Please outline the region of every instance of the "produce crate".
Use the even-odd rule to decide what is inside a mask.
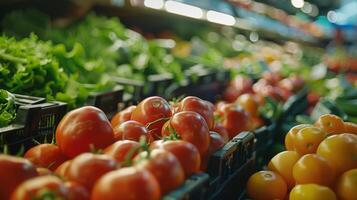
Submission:
[[[311,114],[311,119],[314,121],[316,121],[319,117],[320,116],[324,114],[334,114],[340,116],[343,120],[347,120],[348,118],[347,114],[337,107],[334,103],[329,100],[325,99],[321,99],[316,105],[313,110]]]
[[[118,105],[123,99],[123,93],[124,91],[122,86],[116,86],[113,90],[104,92],[99,92],[91,93],[85,104],[88,105],[94,106],[104,111],[108,117],[109,119],[113,115],[118,111]]]
[[[255,135],[256,155],[256,168],[259,169],[269,160],[270,160],[272,146],[273,146],[275,141],[276,125],[274,122],[273,124],[272,124],[268,126],[264,126],[254,131],[253,131]]]
[[[287,116],[295,116],[299,114],[301,114],[305,112],[308,106],[308,99],[307,101],[308,89],[306,88],[304,88],[301,90],[296,94],[292,96],[284,103],[283,108],[283,118]]]
[[[229,187],[230,183],[236,179],[242,179],[244,182],[245,173],[248,169],[245,168],[252,168],[248,170],[253,170],[253,165],[255,159],[255,155],[254,134],[251,132],[242,132],[235,137],[230,141],[221,149],[213,154],[210,159],[208,164],[207,171],[210,177],[210,181],[206,199],[218,199],[225,195],[233,195],[235,192]]]
[[[161,199],[165,200],[204,200],[206,192],[207,192],[209,176],[205,173],[199,173],[193,175],[187,179],[185,181],[180,187],[166,195]]]

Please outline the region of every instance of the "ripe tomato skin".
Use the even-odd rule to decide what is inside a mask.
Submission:
[[[73,160],[67,160],[58,167],[57,166],[56,170],[53,172],[57,175],[63,178],[66,178],[67,180],[68,176],[68,170],[70,165],[72,161]]]
[[[49,175],[50,176],[42,176],[33,178],[26,181],[19,185],[16,189],[12,194],[11,196],[11,200],[30,200],[38,198],[42,199],[44,195],[45,190],[49,191],[55,195],[55,197],[65,199],[68,197],[68,190],[65,186],[62,180],[57,177]]]
[[[65,187],[68,189],[68,200],[89,200],[90,198],[90,192],[83,186],[75,182],[70,182],[72,181],[65,183]]]
[[[73,110],[66,114],[60,122],[56,130],[56,140],[59,147],[64,154],[70,158],[72,158],[84,152],[88,152],[91,150],[91,146],[97,149],[104,148],[113,142],[114,140],[113,130],[104,112],[97,108],[90,106],[87,106]]]
[[[125,161],[126,157],[129,152],[134,151],[132,155],[129,159],[132,160],[138,153],[138,151],[133,149],[139,149],[140,145],[139,143],[134,141],[128,140],[122,140],[114,143],[106,148],[103,153],[110,156],[114,159],[119,163],[121,163]]]
[[[200,153],[201,157],[208,153],[210,139],[208,126],[202,116],[195,112],[189,111],[183,111],[175,114],[173,116],[167,124],[171,126],[176,133],[181,137],[181,139],[189,142],[196,146]],[[169,136],[168,128],[164,125],[162,132],[162,136]]]
[[[115,127],[126,121],[129,121],[131,118],[132,111],[137,107],[133,105],[131,106],[130,106],[119,112],[114,115],[110,122],[111,122],[112,127]]]
[[[280,199],[283,200],[287,193],[287,188],[286,184],[281,176],[274,172],[270,171],[259,171],[252,175],[249,179],[247,183],[247,192],[249,197],[255,200]]]
[[[144,125],[138,122],[131,120],[128,121],[124,122],[114,128],[114,136],[115,140],[128,140],[137,141],[139,142],[141,136],[145,136],[147,142],[152,140],[149,137],[148,131]]]
[[[277,173],[284,179],[287,184],[289,190],[290,189],[295,186],[295,181],[293,175],[293,168],[295,164],[300,158],[301,157],[297,152],[293,151],[283,151],[276,155],[272,158],[268,165],[268,169]]]
[[[291,191],[289,196],[289,200],[336,200],[336,196],[333,191],[329,188],[328,187],[315,184],[304,184],[302,185],[296,185]]]
[[[215,125],[213,129],[211,130],[217,132],[219,134],[223,137],[225,143],[227,143],[229,140],[228,132],[227,131],[223,126],[221,123],[215,123]]]
[[[117,168],[117,163],[110,156],[106,155],[101,155],[89,153],[83,153],[72,160],[68,170],[68,180],[76,182],[84,186],[89,190],[91,190],[94,184],[100,177],[109,172]]]
[[[316,154],[307,154],[303,156],[296,162],[296,163],[293,168],[293,174],[295,181],[296,179],[297,184],[307,184],[312,183],[327,186],[331,186],[334,182],[336,175],[335,171],[334,170],[328,161],[322,157]]]
[[[342,173],[346,171],[357,167],[357,135],[345,133],[344,134],[332,135],[327,138],[321,142],[317,150],[317,154],[323,157],[330,162],[330,163],[335,169],[338,174]]]
[[[239,106],[232,104],[226,104],[222,106],[217,111],[218,116],[220,116],[222,120],[221,122],[223,126],[227,131],[230,139],[231,139],[238,134],[243,131],[247,129],[248,116]]]
[[[290,129],[288,133],[286,134],[285,139],[285,146],[288,151],[294,151],[295,149],[295,147],[294,143],[295,137],[298,131],[299,131],[304,128],[313,126],[309,124],[300,124],[298,125],[297,125]]]
[[[181,140],[170,140],[172,141],[155,140],[150,146],[151,149],[159,148],[157,149],[163,149],[173,154],[177,159],[180,163],[184,171],[185,175],[186,178],[200,171],[201,160],[199,152],[196,147],[192,144],[188,142]]]
[[[128,167],[117,170],[108,173],[99,179],[96,183],[92,191],[91,196],[91,200],[149,200],[160,200],[160,189],[158,181],[156,179],[149,171],[141,169],[140,170],[134,167]]]
[[[209,129],[212,129],[214,126],[214,111],[210,105],[205,101],[197,97],[192,96],[188,96],[181,100],[178,107],[178,112],[183,111],[192,111],[197,113],[201,115],[205,120],[207,124]]]
[[[38,174],[35,167],[31,162],[25,159],[12,156],[4,155],[0,155],[0,178],[1,182],[0,187],[0,199],[4,199],[5,200],[9,199],[11,194],[19,184],[26,180],[34,177],[38,175]]]
[[[344,122],[344,132],[347,133],[357,134],[357,125],[356,123],[348,122]]]
[[[52,171],[47,168],[39,167],[37,167],[36,170],[38,174],[38,176],[41,176],[52,175]]]
[[[50,170],[54,170],[60,165],[67,160],[67,158],[61,151],[58,146],[57,146],[53,144],[40,144],[35,146],[30,149],[25,153],[24,158],[28,159],[29,160],[35,165],[39,167],[49,168]]]
[[[317,127],[315,127],[309,126],[311,127],[307,127],[303,128],[297,132],[294,138],[294,143],[295,149],[298,153],[302,155],[312,153],[316,153],[316,151],[320,143],[325,139],[327,135],[325,131]]]
[[[209,152],[208,154],[210,155],[214,153],[218,150],[222,148],[225,144],[224,138],[219,134],[213,131],[211,131],[209,132],[210,136],[210,143]]]
[[[337,182],[335,191],[339,199],[344,200],[352,200],[356,199],[357,195],[357,189],[356,191],[357,185],[357,169],[351,169],[351,170],[344,172],[339,178]]]
[[[160,119],[168,118],[172,116],[170,105],[166,100],[162,98],[157,96],[152,96],[154,97],[149,97],[140,102],[137,106],[133,111],[130,119],[141,123],[146,126],[150,123]],[[164,120],[162,121],[158,121],[150,126],[151,127],[148,127],[149,132],[152,136],[155,139],[159,139],[161,135],[161,131],[162,127],[165,122]]]
[[[135,167],[141,170],[147,170],[152,173],[159,183],[160,187],[161,194],[163,195],[171,191],[179,186],[183,183],[185,174],[183,169],[180,163],[175,156],[171,153],[165,150],[161,149],[155,149],[150,152],[150,156],[148,159],[148,152],[142,152],[134,158]]]
[[[326,115],[321,115],[318,119],[315,124],[316,126],[321,128],[329,135],[335,134],[339,134],[344,132],[344,124],[343,120],[339,117],[335,115],[331,114],[324,114]]]

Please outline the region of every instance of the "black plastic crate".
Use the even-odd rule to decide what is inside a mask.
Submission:
[[[347,120],[348,119],[348,115],[346,113],[336,106],[336,104],[326,99],[321,99],[316,105],[313,110],[311,114],[311,118],[314,122],[315,121],[322,115],[327,114],[334,114],[340,116],[343,120]]]
[[[145,93],[145,97],[154,96],[156,95],[161,96],[165,98],[167,98],[169,94],[166,91],[169,86],[174,82],[173,75],[171,74],[156,74],[154,75],[149,75],[148,78],[147,87]]]
[[[286,117],[287,115],[291,116],[295,116],[295,115],[304,113],[308,107],[308,99],[307,101],[308,89],[306,88],[304,88],[301,90],[296,94],[292,96],[284,103],[283,108],[283,117]]]
[[[161,198],[164,200],[204,200],[207,191],[209,178],[208,174],[204,173],[199,173],[193,175],[187,179],[185,181],[180,187],[173,191]]]
[[[112,90],[111,91],[99,92],[91,93],[88,99],[87,100],[86,105],[90,105],[99,108],[104,111],[104,112],[109,118],[118,111],[118,107],[119,103],[123,101],[123,95],[124,91],[122,86],[117,86]]]
[[[41,103],[45,103],[46,101],[46,99],[41,97],[36,97],[24,95],[18,94],[14,94],[15,98],[15,100],[16,104],[20,106],[21,105],[32,105]]]

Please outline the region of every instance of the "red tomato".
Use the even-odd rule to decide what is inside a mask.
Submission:
[[[114,136],[115,140],[127,140],[140,141],[141,136],[145,136],[146,137],[146,141],[150,141],[152,140],[149,134],[148,135],[148,131],[144,125],[138,122],[131,120],[129,121],[123,122],[123,123],[115,127],[114,128]]]
[[[39,167],[49,168],[50,170],[54,170],[65,161],[67,160],[66,156],[62,153],[58,146],[57,146],[53,144],[40,144],[35,146],[30,149],[25,153],[24,158],[28,159],[29,160],[35,165]]]
[[[202,116],[195,112],[189,111],[181,111],[183,112],[176,113],[167,124],[171,126],[172,128],[178,135],[181,139],[189,142],[196,146],[199,151],[201,156],[205,155],[208,151],[210,139],[209,136],[209,130],[207,125],[205,121]],[[164,125],[162,132],[163,136],[169,136],[170,134],[169,127]]]
[[[52,175],[50,174],[52,174],[52,171],[47,168],[39,167],[37,167],[36,170],[38,174],[38,176]]]
[[[136,167],[141,170],[145,169],[151,172],[157,180],[159,182],[161,194],[165,194],[171,191],[179,186],[183,183],[185,175],[180,163],[175,156],[171,153],[165,150],[159,149],[155,149],[150,152],[150,156],[146,151],[139,154],[134,158],[134,162]]]
[[[130,106],[119,112],[115,114],[111,120],[111,123],[112,127],[115,127],[120,124],[126,121],[129,121],[131,118],[132,111],[137,107],[133,105],[131,106]]]
[[[177,159],[180,163],[185,173],[185,176],[188,177],[195,173],[199,172],[201,163],[201,160],[199,152],[196,147],[192,144],[188,142],[181,140],[171,140],[167,141],[159,140],[155,140],[150,146],[151,149],[158,148],[163,149],[173,154]]]
[[[63,119],[60,122],[56,130],[56,140],[59,147],[64,154],[71,158],[75,157],[81,153],[90,151],[92,147],[93,148],[98,149],[104,148],[113,142],[114,140],[113,130],[104,112],[97,108],[90,106],[87,106],[73,110],[65,115]]]
[[[72,160],[72,162],[69,167],[68,172],[68,180],[76,182],[84,186],[88,189],[91,190],[95,182],[103,175],[117,168],[117,163],[110,156],[106,155],[101,155],[89,153],[83,153]]]
[[[225,143],[227,143],[229,140],[228,132],[227,131],[223,126],[221,123],[215,123],[215,125],[213,129],[211,130],[219,134],[223,137]]]
[[[217,132],[211,131],[210,131],[210,141],[209,154],[212,154],[223,147],[225,144],[224,138],[219,134]]]
[[[20,184],[24,181],[33,177],[37,176],[36,168],[33,166],[31,162],[23,158],[21,158],[5,155],[0,155],[0,199],[5,200],[9,199],[11,194],[19,184]]]
[[[53,172],[57,175],[64,178],[68,178],[68,170],[70,165],[72,161],[73,160],[68,160],[66,161],[59,166],[59,167]]]
[[[217,114],[221,117],[221,121],[222,125],[227,131],[230,139],[231,139],[235,136],[241,132],[246,130],[248,121],[248,116],[239,106],[232,104],[227,104],[223,106],[218,110],[217,109]]]
[[[33,178],[26,181],[19,185],[16,189],[12,194],[11,196],[11,200],[25,200],[42,199],[46,199],[53,195],[53,199],[61,198],[63,199],[67,199],[68,195],[68,190],[65,186],[63,181],[57,177],[49,175],[50,176],[42,176]]]
[[[96,183],[92,191],[91,200],[160,200],[160,191],[159,184],[155,177],[148,171],[143,169],[139,170],[133,167],[129,167],[113,171],[108,173],[99,179]]]
[[[150,123],[154,122],[155,120],[155,123],[150,125],[148,128],[149,132],[155,140],[161,137],[161,131],[162,127],[165,122],[165,120],[159,121],[156,120],[164,119],[170,117],[171,117],[172,113],[171,110],[170,105],[166,100],[162,98],[157,96],[153,96],[145,99],[139,103],[137,107],[133,110],[131,117],[131,121],[132,120],[142,123],[146,126]]]
[[[178,112],[183,111],[192,111],[197,113],[201,115],[205,120],[207,124],[209,129],[212,129],[214,125],[214,111],[210,105],[205,101],[197,97],[191,96],[189,96],[185,98],[179,103]]]
[[[281,75],[275,72],[267,71],[262,74],[262,79],[266,80],[269,83],[273,85],[277,84],[281,79],[282,81],[282,77],[280,76]]]
[[[127,140],[121,140],[123,141],[118,141],[109,146],[104,150],[104,154],[108,155],[114,158],[117,162],[122,164],[125,160],[127,155],[132,151],[132,156],[128,158],[131,160],[138,154],[139,147],[140,149],[140,145],[138,142]]]
[[[66,200],[89,200],[90,198],[90,192],[83,186],[75,182],[66,182],[65,185],[67,187],[68,191],[68,199]]]

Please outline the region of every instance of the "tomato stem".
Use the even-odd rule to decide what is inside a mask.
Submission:
[[[146,128],[149,129],[150,129],[151,126],[157,123],[165,121],[163,122],[165,122],[169,120],[171,118],[169,117],[165,118],[160,118],[151,122],[146,124]]]

